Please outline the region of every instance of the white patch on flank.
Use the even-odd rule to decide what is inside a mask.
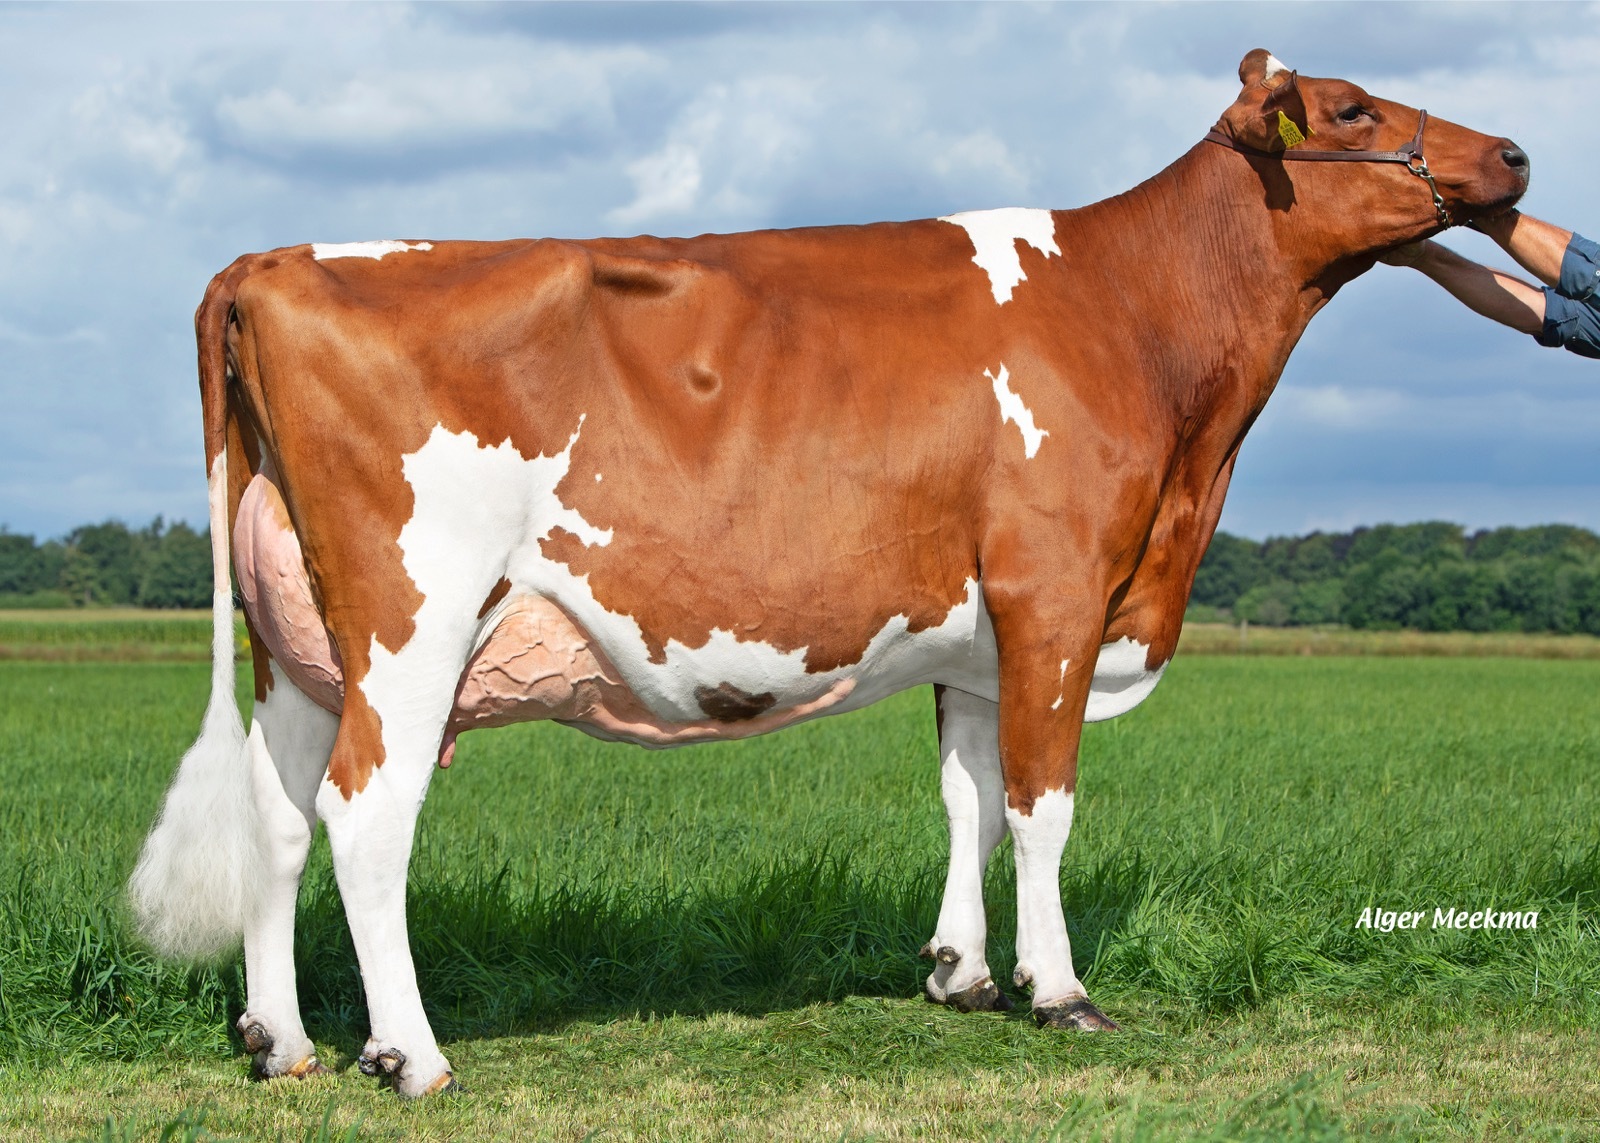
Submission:
[[[1070,661],[1065,659],[1061,662],[1060,669],[1060,685],[1057,698],[1051,703],[1050,710],[1056,710],[1060,708],[1064,697],[1064,677]]]
[[[485,448],[472,433],[454,434],[437,425],[421,449],[402,458],[403,472],[415,495],[414,513],[399,535],[403,566],[423,598],[409,642],[392,652],[373,637],[369,670],[359,687],[382,719],[385,754],[406,748],[405,740],[391,741],[390,728],[404,736],[404,720],[390,713],[409,707],[423,694],[452,696],[477,630],[461,631],[461,614],[473,615],[516,553],[517,544],[544,562],[537,543],[559,527],[592,546],[610,543],[611,531],[595,528],[577,512],[564,507],[554,490],[566,474],[584,420],[582,416],[565,449],[553,456],[525,459],[508,440]]]
[[[601,482],[603,478],[601,473],[596,472],[594,480],[598,483]]]
[[[1020,396],[1009,387],[1009,373],[1003,362],[997,376],[986,369],[984,375],[991,381],[996,399],[1000,407],[1003,424],[1009,421],[1015,423],[1022,434],[1026,458],[1032,459],[1036,454],[1044,437],[1049,435],[1048,431],[1037,428],[1032,413],[1023,402]]]
[[[1061,254],[1055,240],[1055,221],[1051,210],[1031,208],[1002,208],[993,210],[964,212],[941,217],[940,220],[962,227],[972,241],[975,251],[972,261],[989,275],[993,295],[998,305],[1009,301],[1017,284],[1026,279],[1016,244],[1020,239],[1047,256]]]
[[[410,244],[396,240],[375,240],[347,243],[312,243],[313,258],[319,261],[332,259],[356,257],[380,260],[388,254],[409,251],[430,251],[434,246],[428,241]]]
[[[1269,53],[1265,65],[1266,70],[1262,79],[1269,79],[1276,75],[1291,70],[1273,55]]]
[[[414,493],[414,513],[399,535],[404,566],[423,597],[411,640],[396,653],[373,641],[370,668],[359,686],[382,718],[385,752],[401,748],[406,720],[397,715],[427,695],[453,695],[459,672],[474,649],[492,630],[500,609],[462,629],[461,615],[471,619],[495,582],[504,574],[512,586],[505,599],[537,594],[557,604],[610,660],[629,689],[656,718],[678,723],[705,720],[696,689],[728,683],[750,694],[772,693],[776,713],[823,698],[845,679],[854,684],[846,698],[825,708],[829,714],[855,709],[912,686],[938,681],[994,700],[997,696],[997,656],[992,628],[977,580],[968,580],[964,596],[938,626],[911,633],[907,615],[893,615],[871,639],[859,662],[822,673],[806,671],[806,647],[783,650],[716,628],[698,648],[669,639],[664,662],[652,662],[640,625],[632,616],[612,612],[596,599],[587,579],[545,555],[539,543],[559,527],[591,545],[604,546],[612,537],[561,502],[555,490],[569,470],[582,419],[565,448],[555,456],[524,457],[508,442],[485,447],[470,433],[455,434],[438,425],[419,450],[403,458],[403,472]]]
[[[1166,668],[1166,662],[1153,670],[1146,667],[1148,646],[1128,636],[1100,647],[1085,714],[1085,722],[1103,721],[1128,712],[1141,702],[1156,688]]]
[[[1060,897],[1060,862],[1071,827],[1074,801],[1073,793],[1049,789],[1036,799],[1028,815],[1008,805],[1004,816],[1012,835],[1018,892],[1017,953],[1015,977],[1018,982],[1031,981],[1035,1008],[1067,997],[1084,995],[1083,987],[1076,977]]]

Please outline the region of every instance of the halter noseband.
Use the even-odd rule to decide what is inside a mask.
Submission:
[[[1286,149],[1280,152],[1265,151],[1241,143],[1223,132],[1213,129],[1204,136],[1204,140],[1222,145],[1244,154],[1290,161],[1353,162],[1395,162],[1404,164],[1411,173],[1425,180],[1431,193],[1437,219],[1441,226],[1448,227],[1453,224],[1450,213],[1437,187],[1423,154],[1423,136],[1428,117],[1426,110],[1420,110],[1418,129],[1410,142],[1395,151],[1342,151]]]

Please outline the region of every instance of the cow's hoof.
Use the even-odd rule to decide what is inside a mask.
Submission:
[[[1119,1026],[1107,1017],[1085,997],[1070,997],[1063,1000],[1032,1008],[1033,1016],[1040,1027],[1067,1029],[1083,1031],[1119,1031]]]
[[[319,1061],[307,1041],[303,1047],[303,1053],[292,1059],[283,1059],[283,1053],[276,1052],[277,1041],[261,1021],[248,1015],[239,1019],[238,1028],[246,1049],[253,1057],[252,1070],[257,1079],[300,1078],[331,1074]]]
[[[408,1064],[406,1053],[395,1047],[380,1047],[370,1040],[356,1063],[363,1074],[378,1078],[403,1098],[419,1098],[449,1092],[459,1092],[463,1089],[455,1082],[453,1074],[443,1057],[432,1053],[433,1066]]]
[[[455,1080],[452,1072],[446,1071],[429,1084],[421,1094],[426,1095],[450,1095],[465,1094],[465,1088]]]
[[[991,977],[987,976],[964,989],[948,993],[943,1003],[959,1012],[1000,1012],[1009,1011],[1014,1003],[1000,990]]]

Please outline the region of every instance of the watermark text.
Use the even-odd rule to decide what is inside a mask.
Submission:
[[[1538,910],[1504,911],[1489,909],[1478,910],[1433,908],[1430,915],[1428,910],[1391,910],[1369,906],[1362,910],[1355,927],[1386,933],[1398,930],[1410,930],[1423,928],[1467,930],[1538,929]]]

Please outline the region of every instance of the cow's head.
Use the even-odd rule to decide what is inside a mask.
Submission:
[[[1215,129],[1245,147],[1277,157],[1287,151],[1396,152],[1415,141],[1422,115],[1417,109],[1375,97],[1349,81],[1298,76],[1263,48],[1249,52],[1239,66],[1242,91]],[[1443,226],[1429,181],[1401,162],[1291,162],[1258,155],[1251,158],[1262,181],[1268,208],[1285,212],[1290,224],[1311,225],[1318,236],[1346,256],[1375,252],[1434,233]],[[1529,166],[1526,154],[1509,139],[1484,135],[1430,115],[1421,142],[1422,157],[1453,224],[1505,211],[1520,198],[1528,186]]]

